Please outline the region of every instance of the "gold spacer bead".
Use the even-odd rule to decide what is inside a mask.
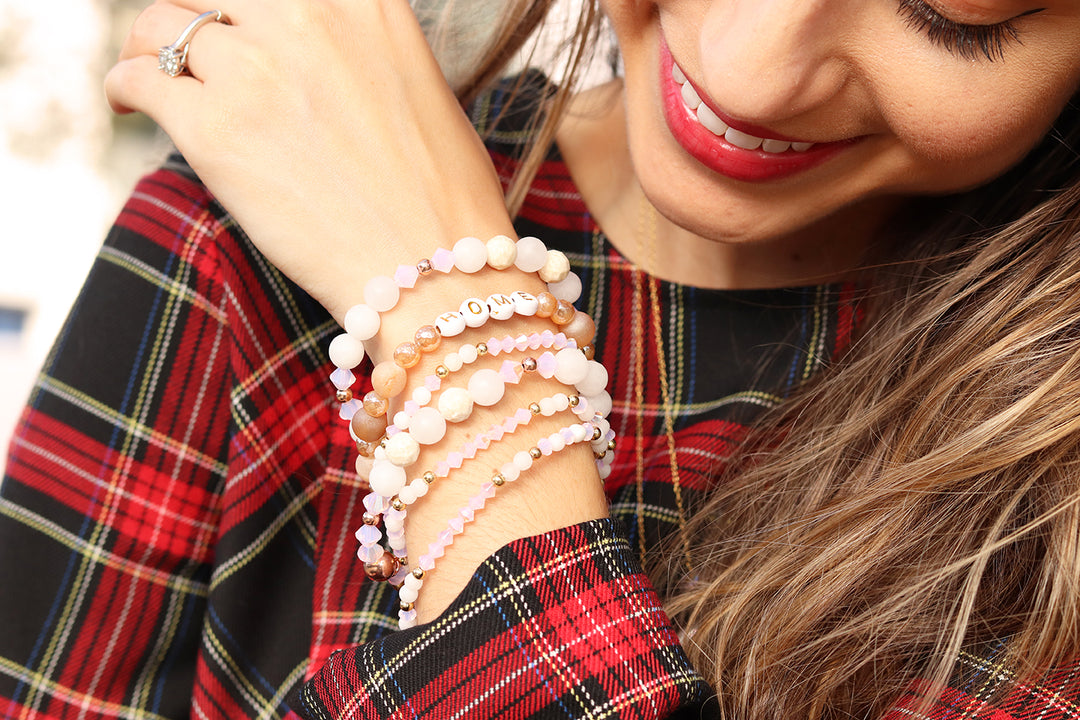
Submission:
[[[390,500],[391,507],[398,511],[404,510],[406,507],[405,503],[397,496],[393,496],[395,497]]]
[[[529,411],[534,415],[538,415],[541,413],[541,409],[538,403],[533,402],[528,405]]]
[[[337,390],[335,397],[337,401],[341,403],[345,403],[350,401],[353,397],[353,392],[349,389]]]
[[[378,522],[378,517],[370,513],[366,512],[363,515],[363,524],[368,525],[376,525]]]
[[[579,406],[580,400],[580,396],[574,394],[569,396],[568,400],[569,406],[575,408]]]
[[[476,348],[478,356],[485,356],[488,352],[488,348],[485,342],[481,342],[476,345]]]
[[[445,378],[450,374],[450,370],[444,365],[439,364],[435,369],[435,375],[441,379]]]
[[[599,440],[602,436],[602,430],[598,427],[594,427],[592,439],[594,441]]]
[[[494,486],[498,487],[502,487],[506,482],[506,478],[500,473],[495,473],[492,477],[491,481]]]
[[[594,459],[599,460],[603,459],[606,455],[606,453],[599,453],[594,451],[593,453],[594,455]]]
[[[411,573],[415,578],[419,580],[423,580],[425,576],[425,572],[422,567],[418,567],[413,569]]]
[[[613,451],[616,449],[616,442],[614,438],[610,440],[609,440],[607,444],[607,446],[608,450]]]
[[[405,603],[403,602],[398,605],[402,611],[408,612],[414,609],[414,603]]]
[[[543,455],[541,450],[537,447],[533,447],[528,450],[530,456],[535,460],[540,459]]]
[[[430,470],[423,473],[422,478],[426,484],[430,485],[434,483],[436,479],[435,474]]]

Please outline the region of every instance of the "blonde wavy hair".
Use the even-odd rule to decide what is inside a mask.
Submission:
[[[888,241],[865,264],[866,319],[850,351],[761,421],[743,448],[724,466],[705,504],[694,512],[689,535],[696,539],[694,576],[672,584],[673,567],[659,568],[665,587],[679,587],[669,602],[695,664],[716,689],[722,717],[742,720],[879,716],[916,678],[938,687],[957,673],[960,653],[1000,645],[998,661],[1024,680],[1080,658],[1080,108],[1074,99],[1044,141],[1020,165],[982,188],[950,197],[912,200]],[[464,73],[451,80],[465,102],[495,80],[547,15],[551,0],[511,0],[501,4],[494,32],[475,44]],[[515,213],[562,117],[574,76],[587,62],[601,16],[594,0],[587,0],[568,46],[562,82],[547,105],[536,110],[536,130],[506,202]],[[444,54],[462,45],[454,33],[474,25],[481,0],[416,0],[426,6],[435,48]]]

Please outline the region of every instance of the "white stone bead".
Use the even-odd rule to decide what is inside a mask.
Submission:
[[[612,465],[604,463],[598,466],[598,470],[599,474],[601,480],[605,480],[611,475],[612,471]]]
[[[418,597],[418,592],[416,589],[403,586],[399,590],[399,600],[404,603],[412,603],[416,601]]]
[[[587,438],[587,430],[583,424],[578,423],[570,426],[571,433],[575,443],[581,443]]]
[[[485,301],[479,298],[469,298],[464,300],[459,308],[459,312],[463,317],[467,327],[475,328],[483,326],[490,317],[490,312]]]
[[[585,377],[581,380],[574,383],[580,393],[587,396],[594,396],[605,390],[609,377],[606,368],[600,363],[594,360],[588,362],[588,368]]]
[[[596,395],[587,398],[590,406],[595,413],[605,417],[610,414],[612,407],[612,398],[608,392],[602,391]]]
[[[438,402],[438,410],[448,422],[455,423],[461,422],[470,416],[473,408],[473,399],[469,391],[463,388],[455,387],[447,390],[440,395]]]
[[[399,491],[398,497],[404,504],[409,505],[413,504],[417,499],[416,493],[412,490],[410,486],[406,486]]]
[[[487,262],[487,249],[483,241],[474,237],[465,237],[460,239],[454,244],[453,249],[455,266],[461,271],[467,273],[475,273],[484,267]]]
[[[567,277],[570,271],[570,264],[568,259],[565,254],[557,250],[549,250],[546,255],[546,262],[538,272],[541,279],[547,283],[560,283]]]
[[[555,403],[553,399],[549,397],[545,397],[540,400],[538,404],[543,416],[548,417],[554,415],[556,411],[555,407]]]
[[[495,320],[500,321],[510,319],[515,313],[515,302],[508,296],[501,293],[496,293],[488,296],[486,301],[489,311],[490,317]]]
[[[420,450],[419,443],[407,432],[401,432],[388,439],[385,446],[388,460],[399,467],[406,467],[416,462]]]
[[[515,306],[515,312],[519,315],[526,317],[534,316],[538,309],[539,302],[536,296],[523,291],[516,291],[510,294]]]
[[[519,239],[516,245],[517,251],[516,267],[524,272],[538,272],[547,263],[547,249],[543,242],[535,237],[528,236]]]
[[[569,399],[567,395],[563,393],[557,393],[552,396],[557,411],[565,411],[569,406]]]
[[[508,482],[516,481],[520,476],[521,471],[518,468],[513,462],[509,462],[502,465],[499,471]]]
[[[404,529],[405,518],[401,514],[393,513],[386,513],[383,517],[386,528],[388,532],[398,532]]]
[[[356,338],[346,333],[336,336],[329,345],[329,357],[335,366],[348,369],[354,368],[361,363],[364,357],[364,347],[362,342]]]
[[[439,316],[434,323],[437,329],[444,338],[457,336],[464,332],[466,328],[466,324],[464,316],[460,313],[455,311],[450,311]]]
[[[559,431],[551,434],[548,438],[551,444],[553,452],[557,452],[563,450],[566,446],[566,442]]]
[[[484,368],[474,373],[468,382],[468,390],[475,404],[487,407],[495,405],[502,399],[505,391],[505,384],[496,370]]]
[[[561,282],[548,283],[548,289],[556,298],[565,300],[572,303],[577,301],[580,297],[582,292],[582,283],[577,273],[569,272]]]
[[[519,451],[514,455],[513,460],[514,465],[521,471],[526,471],[532,467],[533,460],[527,451]]]
[[[487,241],[486,245],[487,251],[487,264],[491,267],[497,270],[504,270],[514,265],[517,257],[517,248],[515,242],[510,238],[504,235],[496,235]]]
[[[410,573],[411,574],[406,575],[403,583],[403,587],[410,588],[414,590],[419,590],[422,586],[423,580],[416,577]]]
[[[362,455],[358,455],[355,464],[356,473],[360,478],[367,479],[369,478],[373,462],[373,458]]]
[[[422,478],[415,478],[410,482],[408,487],[412,489],[418,499],[419,498],[427,494],[430,487]]]
[[[358,304],[348,310],[344,319],[344,325],[346,332],[362,341],[374,337],[380,329],[381,322],[378,312],[366,304]]]
[[[427,405],[431,402],[432,394],[430,390],[423,386],[419,386],[414,389],[411,397],[414,402],[421,406]]]
[[[400,297],[400,289],[394,280],[387,276],[375,276],[368,281],[363,292],[365,303],[378,312],[387,312],[395,307]]]
[[[377,460],[373,465],[369,477],[369,483],[371,490],[384,497],[391,497],[397,494],[405,485],[407,477],[404,468],[395,465],[387,460]]]
[[[475,345],[469,344],[463,346],[459,349],[458,353],[464,364],[470,364],[476,361],[478,357],[478,352],[476,349]]]
[[[564,348],[555,354],[556,364],[555,379],[568,385],[575,385],[585,379],[588,373],[588,360],[580,350],[575,348]]]
[[[404,630],[410,629],[416,626],[418,622],[417,618],[413,617],[407,618],[399,618],[399,629]]]
[[[445,436],[446,428],[446,421],[436,408],[426,407],[419,409],[412,417],[409,433],[422,445],[431,445],[437,443]]]
[[[398,411],[393,417],[393,424],[398,428],[402,430],[407,430],[409,426],[410,416],[404,411]]]
[[[460,353],[454,352],[455,353],[450,353],[443,359],[443,365],[452,372],[456,372],[460,370],[464,364]]]

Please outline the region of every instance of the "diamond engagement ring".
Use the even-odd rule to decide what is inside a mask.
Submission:
[[[198,15],[181,33],[177,39],[170,45],[160,47],[158,55],[158,68],[171,77],[175,77],[183,73],[187,67],[186,63],[190,41],[195,32],[204,25],[211,22],[220,22],[227,23],[229,19],[219,10],[212,10]]]

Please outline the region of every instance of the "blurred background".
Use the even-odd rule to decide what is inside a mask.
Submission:
[[[0,468],[4,463],[12,431],[42,363],[84,279],[103,237],[138,177],[154,168],[168,152],[169,140],[143,115],[115,116],[109,110],[102,91],[104,75],[114,61],[128,28],[149,0],[52,0],[39,4],[30,0],[0,0]],[[565,33],[570,19],[577,17],[580,0],[559,0],[546,37],[540,39],[539,57],[558,51],[554,39]],[[607,77],[611,46],[599,48],[597,78]],[[478,5],[497,12],[503,0],[473,0]],[[446,0],[413,0],[418,5],[436,9]]]

